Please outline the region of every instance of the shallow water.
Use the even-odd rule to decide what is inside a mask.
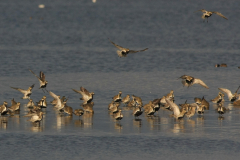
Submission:
[[[209,101],[217,96],[219,87],[227,88],[234,92],[239,85],[239,44],[240,40],[239,31],[239,4],[238,0],[226,1],[178,1],[174,0],[166,2],[137,0],[127,1],[113,1],[107,0],[94,2],[90,1],[32,1],[25,0],[21,1],[0,2],[0,55],[2,60],[0,74],[0,96],[1,102],[6,101],[10,103],[12,98],[21,103],[21,110],[19,115],[1,117],[0,133],[1,141],[0,150],[4,159],[41,159],[45,158],[56,159],[140,159],[157,158],[172,159],[176,157],[180,159],[238,159],[240,146],[240,107],[233,106],[227,99],[224,105],[230,109],[222,118],[215,112],[216,106],[210,103],[210,109],[202,115],[196,115],[190,119],[185,119],[177,121],[170,116],[171,112],[161,109],[154,118],[148,118],[142,115],[139,121],[134,120],[131,110],[122,106],[124,118],[117,124],[108,112],[107,107],[113,96],[122,91],[124,97],[128,94],[140,96],[145,104],[174,90],[176,103],[180,104],[186,101],[193,103],[195,97],[204,97]],[[45,114],[40,126],[33,125],[24,116],[28,110],[25,106],[28,100],[21,100],[21,94],[9,87],[27,88],[31,85],[35,84],[31,98],[35,101],[40,100],[43,95],[47,96],[48,103],[53,99],[47,94],[38,89],[38,80],[27,69],[32,69],[36,73],[43,70],[49,83],[47,89],[59,95],[69,97],[68,105],[75,109],[80,108],[80,95],[72,91],[71,87],[77,89],[82,86],[95,93],[94,100],[94,115],[85,114],[81,118],[65,116],[60,116],[50,105],[44,110]],[[189,88],[183,87],[181,83],[177,78],[185,74],[202,79],[211,89],[205,89],[199,85],[195,85]],[[137,49],[150,48],[146,51],[130,55],[125,58],[118,58],[116,48],[109,42],[108,38],[122,46]],[[219,11],[230,20],[226,20],[216,15],[211,16],[208,23],[203,23],[200,12],[194,13],[194,11],[202,9]],[[217,63],[228,63],[228,68],[214,68]],[[45,9],[39,9],[38,4],[45,4]]]

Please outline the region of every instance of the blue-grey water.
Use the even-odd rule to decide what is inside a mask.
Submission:
[[[210,110],[206,111],[203,116],[196,115],[189,119],[185,118],[179,122],[170,116],[172,112],[161,109],[155,118],[147,118],[144,114],[140,116],[141,121],[135,121],[131,111],[121,105],[124,117],[118,124],[108,113],[107,108],[113,96],[122,91],[124,97],[128,94],[140,96],[145,104],[154,99],[159,98],[174,90],[176,104],[187,102],[194,103],[194,98],[204,96],[209,101],[217,96],[219,87],[229,89],[234,92],[239,85],[240,70],[238,69],[240,48],[240,19],[239,0],[210,0],[193,1],[185,0],[180,1],[176,0],[165,1],[153,0],[149,1],[143,0],[97,0],[95,4],[90,0],[71,1],[65,0],[34,0],[0,1],[0,55],[1,59],[0,68],[0,103],[6,101],[10,104],[12,98],[21,103],[21,110],[19,115],[1,117],[0,134],[0,150],[2,159],[136,159],[140,160],[149,159],[239,159],[240,141],[240,107],[234,106],[225,98],[224,106],[230,109],[222,118],[215,112],[216,106],[210,102]],[[68,105],[76,109],[80,108],[80,94],[73,92],[71,88],[78,89],[82,86],[94,93],[94,115],[86,114],[79,118],[75,116],[60,116],[50,104],[44,110],[45,114],[40,126],[36,126],[23,117],[29,110],[24,106],[29,101],[21,99],[22,94],[9,86],[25,89],[35,83],[31,98],[36,102],[46,95],[48,104],[53,98],[39,88],[39,81],[31,74],[30,69],[37,73],[42,70],[45,74],[48,84],[47,89],[59,95],[68,97]],[[181,81],[176,79],[185,74],[202,79],[211,89],[206,89],[198,85],[187,88],[182,86]],[[108,38],[120,45],[132,49],[139,49],[150,48],[146,51],[133,54],[121,59],[117,56],[116,49],[108,40]],[[201,19],[202,12],[193,13],[200,9],[220,12],[228,18],[228,21],[216,15],[212,15],[207,23]],[[226,63],[228,68],[214,68],[217,63]],[[44,4],[45,8],[39,8],[38,4]]]

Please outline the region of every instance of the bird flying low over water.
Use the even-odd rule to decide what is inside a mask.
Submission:
[[[40,88],[38,89],[42,88],[43,92],[45,91],[43,89],[44,87],[47,92],[48,92],[46,89],[47,84],[49,83],[45,80],[45,76],[43,72],[41,70],[40,73],[40,77],[37,76],[33,71],[29,69],[29,71],[37,77],[40,83]]]
[[[231,94],[233,93],[229,90],[224,88],[218,88],[218,89],[226,94],[227,94],[229,101],[233,102],[238,98],[238,94],[237,93],[240,87],[240,85],[234,94]]]
[[[28,121],[35,122],[40,122],[42,120],[43,116],[43,112],[39,111],[38,111],[34,113],[33,113],[31,117]]]
[[[207,17],[207,21],[208,23],[208,18],[214,13],[223,18],[227,20],[228,20],[226,17],[219,12],[213,11],[207,11],[204,9],[202,9],[195,12],[201,11],[202,13],[203,11],[202,19],[204,19],[204,21]]]
[[[118,51],[117,49],[117,53],[119,57],[126,57],[127,55],[128,54],[140,52],[145,51],[149,48],[146,48],[142,50],[131,50],[127,48],[122,47],[116,44],[109,39],[109,40],[115,47],[119,49]]]
[[[81,94],[82,96],[83,97],[79,99],[84,101],[83,104],[85,104],[90,103],[93,99],[94,92],[90,92],[83,87],[80,87],[80,91],[73,89],[71,89],[77,93]]]
[[[55,105],[56,108],[60,111],[63,109],[66,103],[66,101],[62,102],[60,98],[60,96],[58,96],[52,92],[50,90],[49,92],[50,96],[52,96],[56,102]]]
[[[208,89],[210,88],[201,80],[196,78],[195,78],[191,76],[184,75],[180,77],[182,79],[182,83],[184,86],[188,86],[189,87],[193,85],[194,84],[199,84],[204,87]]]
[[[26,90],[18,88],[12,87],[10,88],[12,88],[19,91],[25,95],[21,98],[23,99],[29,99],[30,101],[30,95],[32,94],[32,90],[34,86],[34,84],[31,86]]]
[[[184,117],[185,113],[187,112],[186,109],[187,108],[183,108],[181,112],[179,108],[174,102],[173,102],[166,98],[166,102],[169,104],[173,111],[173,115],[176,119],[180,119]]]

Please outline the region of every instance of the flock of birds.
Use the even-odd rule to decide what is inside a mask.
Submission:
[[[122,110],[120,108],[121,103],[128,107],[132,108],[135,119],[142,115],[143,111],[147,116],[152,117],[157,112],[158,112],[161,107],[168,110],[173,112],[173,116],[177,119],[181,119],[185,116],[189,118],[195,115],[196,111],[199,114],[203,114],[205,110],[209,110],[209,102],[204,99],[204,97],[194,99],[195,103],[190,104],[186,102],[178,106],[174,101],[174,92],[172,89],[169,93],[160,98],[155,99],[144,105],[141,98],[134,95],[130,99],[130,94],[123,98],[121,97],[122,93],[121,91],[115,96],[112,97],[112,100],[108,106],[109,111],[118,122],[123,118]],[[58,110],[60,114],[67,114],[71,116],[74,114],[79,117],[88,112],[93,114],[94,110],[93,108],[94,104],[93,99],[94,93],[89,91],[83,87],[80,87],[80,90],[72,89],[73,91],[82,95],[82,98],[79,99],[83,101],[81,105],[83,109],[78,109],[74,110],[69,106],[67,104],[68,99],[64,96],[60,96],[46,89],[48,82],[45,77],[44,73],[40,70],[40,74],[38,77],[31,69],[30,71],[39,81],[40,85],[40,89],[45,93],[47,92],[53,99],[50,103]],[[46,108],[47,106],[46,96],[44,96],[35,104],[30,97],[31,96],[34,85],[32,85],[27,89],[23,89],[12,87],[11,88],[16,90],[22,93],[23,95],[22,99],[28,99],[29,101],[26,106],[31,109],[24,117],[30,117],[29,121],[36,123],[40,122],[42,120],[43,116],[42,108]],[[240,87],[238,87],[237,91],[233,95],[230,90],[223,88],[219,88],[220,91],[216,98],[210,100],[218,105],[217,111],[221,116],[227,110],[222,104],[224,101],[224,95],[226,94],[231,102],[236,105],[240,105],[240,94],[237,93]],[[0,107],[0,115],[13,115],[19,113],[20,109],[20,102],[16,102],[13,98],[10,107],[8,107],[8,103],[5,100]],[[209,90],[209,88],[202,80],[188,75],[184,75],[178,78],[183,80],[182,81],[183,86],[189,87],[195,84],[198,84]],[[118,49],[117,53],[119,57],[126,57],[128,54],[146,51],[148,48],[140,50],[131,50],[127,48],[122,47],[113,42],[109,39],[110,42]],[[197,11],[203,12],[202,18],[208,22],[208,19],[213,13],[225,19],[228,19],[220,13],[215,11],[207,11],[202,9]],[[215,67],[226,67],[226,64],[219,64]]]

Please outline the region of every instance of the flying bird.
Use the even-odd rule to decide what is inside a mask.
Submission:
[[[59,111],[63,110],[64,107],[66,103],[66,101],[62,102],[60,98],[60,96],[58,96],[52,92],[50,90],[49,92],[50,96],[52,96],[56,102],[54,107],[56,107]]]
[[[240,85],[234,94],[231,94],[233,93],[229,90],[224,88],[218,88],[219,90],[227,94],[229,101],[233,102],[238,98],[238,94],[237,93],[240,87]]]
[[[115,47],[119,49],[118,51],[117,49],[117,53],[119,57],[125,57],[129,54],[134,53],[145,51],[149,48],[146,48],[142,50],[131,50],[127,48],[122,47],[116,44],[109,39],[109,40]]]
[[[10,88],[12,88],[19,91],[25,95],[21,98],[23,99],[29,99],[30,101],[30,95],[32,94],[32,90],[34,86],[34,84],[31,86],[26,90],[18,88],[12,87]]]
[[[42,120],[43,116],[43,112],[39,111],[35,113],[33,113],[31,117],[28,121],[30,121],[34,123],[36,122],[40,122]]]
[[[202,19],[204,19],[204,22],[207,17],[207,21],[208,23],[208,18],[214,13],[223,18],[227,20],[228,20],[226,17],[219,12],[213,11],[207,11],[204,9],[202,9],[195,12],[201,11],[202,13],[203,11]]]
[[[186,108],[183,108],[181,112],[179,108],[174,102],[173,102],[169,99],[166,98],[166,102],[169,104],[173,111],[173,115],[176,119],[180,119],[183,118],[187,111]]]
[[[83,97],[79,99],[84,101],[83,104],[85,104],[90,103],[93,99],[94,92],[90,92],[83,87],[80,87],[80,91],[73,89],[71,89],[77,93],[81,94],[82,96]]]
[[[37,76],[33,71],[29,69],[30,72],[35,75],[38,79],[40,84],[40,88],[39,89],[43,88],[42,89],[44,93],[43,87],[44,88],[45,88],[46,91],[48,92],[46,88],[47,84],[48,84],[48,81],[45,80],[45,75],[41,70],[40,73],[40,77]]]
[[[199,84],[204,87],[208,89],[210,88],[200,79],[195,78],[191,76],[185,75],[184,75],[180,77],[182,80],[182,84],[185,86],[189,87],[193,85],[194,84]]]

